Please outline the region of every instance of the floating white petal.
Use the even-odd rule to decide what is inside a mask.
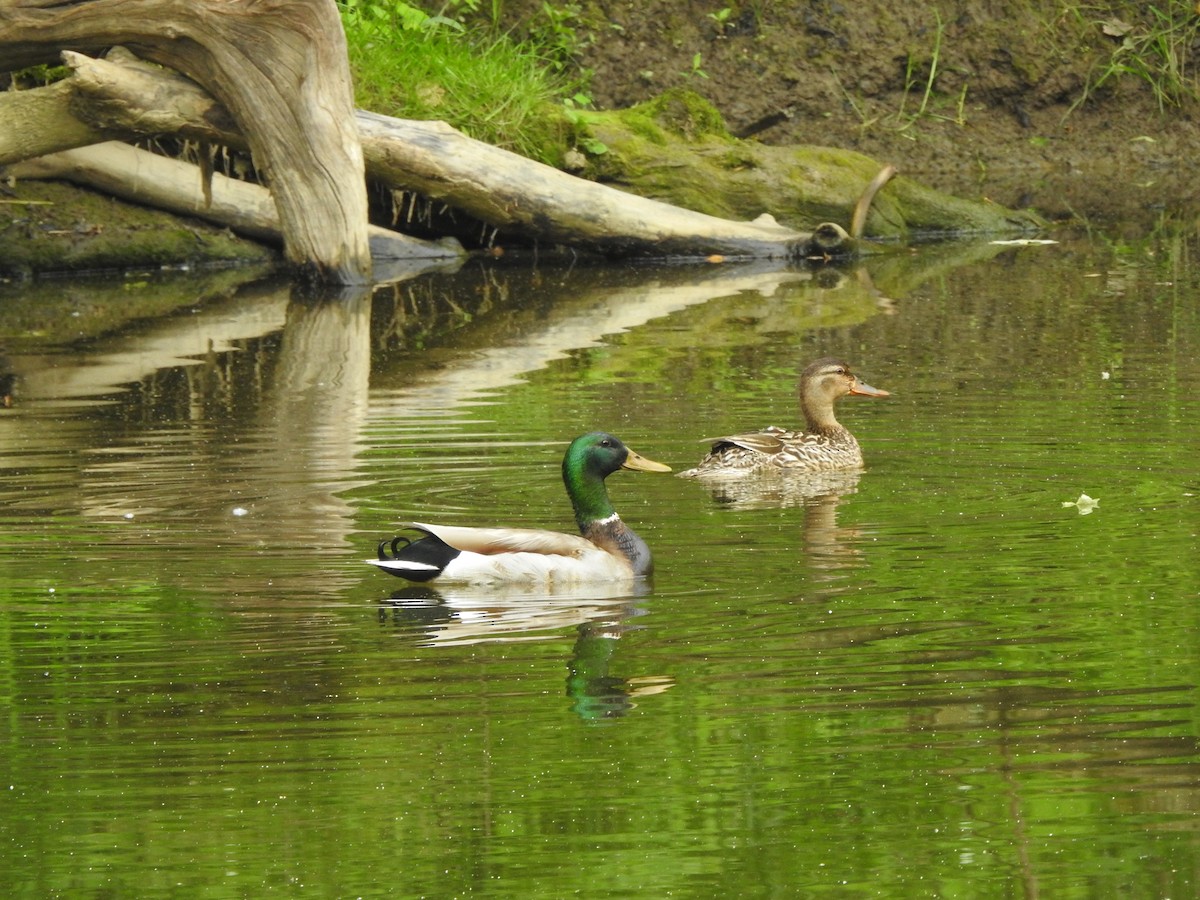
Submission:
[[[1099,499],[1092,498],[1085,493],[1081,493],[1078,499],[1074,501],[1063,501],[1062,507],[1076,507],[1080,515],[1086,515],[1091,513],[1099,504]]]

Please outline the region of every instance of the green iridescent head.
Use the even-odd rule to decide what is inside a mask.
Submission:
[[[587,523],[605,519],[615,515],[604,484],[605,477],[622,468],[654,472],[671,472],[670,467],[643,457],[631,450],[613,435],[603,432],[591,432],[575,439],[567,449],[562,465],[563,480],[575,511],[576,519],[582,529]]]

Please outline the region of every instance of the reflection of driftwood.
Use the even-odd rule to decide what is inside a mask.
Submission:
[[[379,384],[394,388],[376,398],[375,416],[458,415],[462,407],[475,403],[498,389],[519,382],[528,373],[537,371],[575,350],[601,345],[606,336],[631,331],[650,321],[717,298],[746,295],[761,298],[811,280],[812,276],[780,262],[755,262],[706,269],[700,273],[685,268],[651,272],[622,287],[607,286],[588,275],[586,288],[576,287],[571,299],[559,301],[551,310],[536,309],[508,319],[501,339],[484,323],[477,338],[464,330],[457,335],[455,349],[437,368],[406,374],[402,384],[393,386],[385,379]]]
[[[98,397],[120,393],[127,385],[140,382],[162,369],[184,366],[198,366],[211,356],[231,351],[242,341],[281,329],[288,300],[286,290],[270,281],[243,287],[224,300],[198,295],[199,311],[191,315],[162,316],[140,331],[91,343],[87,353],[78,352],[65,361],[47,356],[11,354],[21,376],[21,399],[31,401],[93,401]],[[34,440],[14,421],[3,435],[6,441]],[[173,284],[160,290],[181,290]]]
[[[844,231],[827,225],[821,246],[815,249],[811,235],[779,226],[768,218],[754,223],[737,222],[700,214],[596,184],[468,138],[443,123],[405,121],[359,111],[357,121],[370,176],[395,188],[412,191],[463,210],[491,226],[533,239],[562,243],[615,256],[723,255],[785,258],[847,250]],[[119,131],[136,136],[169,131],[184,137],[241,146],[244,141],[219,105],[190,82],[144,65],[118,65],[70,54],[67,59],[76,71],[77,94],[73,110],[101,133]]]
[[[303,296],[294,288],[287,308],[276,365],[260,411],[260,451],[246,468],[248,506],[262,537],[306,548],[306,553],[336,552],[349,543],[356,505],[345,497],[346,490],[358,483],[357,462],[361,451],[368,400],[370,360],[370,292],[358,286],[334,291],[325,289],[315,296]],[[348,580],[345,573],[328,573],[322,578],[332,585]],[[296,472],[305,472],[303,479],[294,478]]]
[[[123,43],[147,58],[187,74],[217,97],[243,131],[259,169],[268,175],[285,237],[287,260],[335,282],[362,282],[370,269],[366,229],[367,207],[361,148],[354,127],[352,93],[344,37],[335,5],[327,0],[293,0],[283,4],[253,0],[41,0],[0,0],[0,49],[7,70],[54,60],[61,48],[94,49]]]

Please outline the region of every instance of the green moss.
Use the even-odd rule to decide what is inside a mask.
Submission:
[[[759,160],[754,154],[739,146],[735,146],[722,154],[715,161],[720,167],[729,171],[739,171],[759,167]]]
[[[727,219],[749,220],[768,212],[782,224],[804,231],[824,221],[848,226],[856,201],[882,165],[860,153],[819,146],[774,147],[736,139],[701,115],[699,120],[710,125],[706,132],[664,127],[655,114],[659,110],[679,111],[683,106],[670,102],[645,104],[626,111],[587,114],[586,123],[591,138],[606,145],[608,152],[589,158],[587,177],[681,207]],[[1036,226],[1036,219],[995,206],[960,200],[900,177],[877,195],[866,226],[869,237],[902,238],[913,232],[1006,232]]]
[[[57,182],[18,181],[13,196],[0,199],[0,276],[14,277],[39,272],[117,269],[135,267],[239,261],[269,262],[275,255],[262,245],[237,237],[225,229],[130,204]]]
[[[668,134],[651,116],[642,114],[641,110],[635,108],[616,113],[614,117],[627,127],[633,135],[659,146],[665,146],[668,142]]]
[[[729,138],[730,134],[718,110],[701,96],[685,88],[673,88],[650,100],[635,106],[631,112],[648,118],[673,135],[690,140],[708,136]]]

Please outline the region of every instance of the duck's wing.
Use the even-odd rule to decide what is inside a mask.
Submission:
[[[629,561],[580,536],[532,529],[462,527],[410,522],[402,525],[405,530],[420,532],[424,536],[414,541],[402,535],[380,544],[377,559],[366,561],[389,573],[415,582],[462,583],[540,583],[560,585],[588,581],[611,581],[633,577]]]
[[[593,543],[579,535],[536,529],[489,527],[446,526],[415,522],[408,522],[402,526],[431,534],[455,549],[487,555],[523,552],[551,555],[576,556],[597,549]]]
[[[759,432],[725,436],[715,439],[713,443],[713,451],[717,451],[722,445],[733,445],[752,451],[769,455],[773,455],[783,451],[785,444],[785,440],[789,435],[796,434],[777,427],[771,427]]]

